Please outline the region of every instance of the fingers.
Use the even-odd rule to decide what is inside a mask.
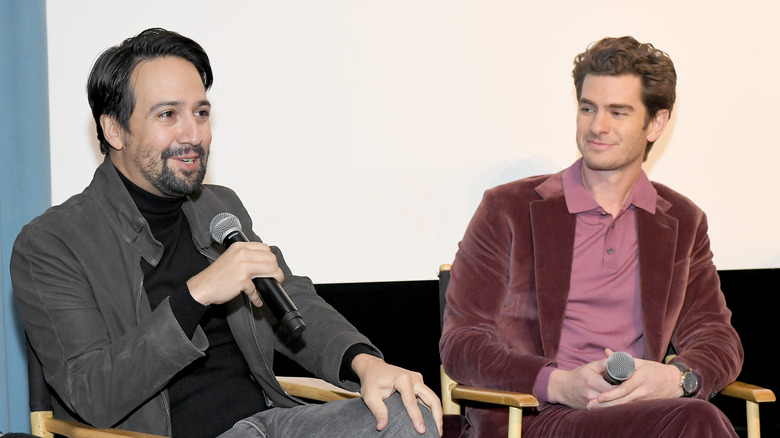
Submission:
[[[443,414],[440,401],[434,392],[424,385],[420,388],[414,389],[411,386],[399,385],[397,391],[401,397],[402,402],[415,430],[422,435],[426,432],[426,428],[423,414],[420,402],[429,409],[433,417],[437,427],[439,436],[443,435]],[[364,402],[375,418],[377,422],[376,429],[380,431],[385,429],[389,422],[389,413],[383,395],[378,391],[365,391],[362,395]]]
[[[241,293],[245,292],[255,306],[261,306],[262,302],[255,289],[253,278],[262,277],[273,278],[280,282],[284,282],[284,276],[275,256],[268,245],[258,242],[237,242],[205,269],[188,280],[187,285],[191,294],[195,300],[205,305],[219,304],[229,301]]]
[[[425,424],[418,398],[430,408],[440,435],[443,429],[443,418],[440,400],[432,390],[425,385],[421,374],[390,365],[380,358],[365,354],[360,354],[353,359],[352,366],[361,381],[361,395],[366,405],[377,421],[377,430],[383,430],[388,424],[388,411],[385,400],[395,392],[399,393],[403,405],[416,431],[420,433],[425,433]]]
[[[415,429],[419,433],[425,433],[425,426],[421,410],[417,401],[417,394],[407,380],[405,383],[399,385],[397,389],[401,396],[402,401],[407,413],[409,416]]]
[[[227,256],[232,260],[232,264],[242,273],[242,277],[249,279],[259,277],[270,277],[275,279],[281,284],[284,280],[284,276],[283,272],[279,266],[276,256],[271,250],[270,246],[259,242],[240,242],[232,245],[220,258]]]
[[[262,300],[260,297],[259,292],[255,289],[250,290],[252,291],[244,291],[244,292],[248,297],[253,305],[257,307],[261,307],[263,304]]]
[[[376,429],[379,431],[383,430],[387,425],[389,421],[388,416],[388,411],[383,399],[378,391],[371,390],[367,390],[362,393],[362,397],[364,402],[377,421]]]
[[[431,389],[424,385],[418,392],[417,397],[431,412],[438,429],[439,436],[443,436],[443,412],[441,402],[439,398]],[[421,431],[418,427],[417,430],[421,433],[425,432],[424,423],[421,423],[424,425]]]

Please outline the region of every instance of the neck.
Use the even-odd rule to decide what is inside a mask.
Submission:
[[[595,171],[582,166],[582,179],[586,188],[600,206],[608,213],[615,217],[618,215],[622,207],[639,178],[641,167],[639,167],[634,171],[629,172],[623,171]]]

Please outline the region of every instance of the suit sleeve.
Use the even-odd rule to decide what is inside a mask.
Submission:
[[[537,373],[552,361],[542,356],[538,333],[529,332],[525,329],[529,324],[538,326],[535,305],[533,278],[533,260],[529,258],[531,245],[527,210],[508,212],[504,207],[507,203],[493,197],[489,190],[483,198],[464,235],[452,266],[451,279],[448,286],[442,338],[440,342],[440,354],[446,372],[456,380],[464,384],[528,393],[532,393]],[[525,271],[516,270],[513,265],[525,266]],[[529,248],[517,252],[516,248]]]
[[[694,238],[688,258],[690,262],[685,295],[672,340],[672,345],[678,354],[677,358],[699,374],[701,381],[701,387],[697,397],[706,399],[713,396],[739,375],[744,358],[744,352],[738,335],[731,324],[731,312],[727,307],[724,295],[721,290],[719,277],[715,266],[712,261],[712,254],[707,233],[707,217],[701,212],[699,221],[695,225]]]
[[[203,354],[208,343],[202,330],[198,330],[191,341],[178,325],[166,300],[153,312],[137,321],[133,301],[127,292],[127,272],[108,272],[107,264],[95,266],[98,261],[84,259],[79,245],[94,245],[89,236],[62,237],[48,231],[49,227],[31,225],[24,228],[15,242],[11,263],[14,291],[19,311],[29,338],[41,362],[47,382],[52,386],[64,404],[83,421],[98,427],[112,427],[140,406],[150,401],[176,372]],[[95,290],[97,271],[112,276],[117,288],[114,292]],[[100,309],[105,300],[111,300],[122,307],[122,314],[103,314]]]
[[[287,264],[280,249],[274,246],[272,249],[285,276],[282,286],[299,311],[306,326],[300,339],[293,339],[283,334],[274,337],[274,350],[288,357],[318,377],[338,386],[354,391],[359,390],[359,382],[350,380],[342,380],[341,366],[346,352],[355,345],[364,345],[374,356],[383,357],[381,351],[375,346],[335,309],[317,294],[312,281],[308,277],[295,275]],[[252,232],[250,239],[260,241],[258,234]],[[247,214],[242,221],[251,225],[251,220]]]

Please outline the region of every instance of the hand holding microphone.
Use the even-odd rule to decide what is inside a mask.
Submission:
[[[281,324],[294,336],[299,336],[306,329],[300,313],[277,280],[273,278],[263,277],[261,278],[253,278],[253,282],[262,300]],[[221,243],[227,248],[234,242],[250,242],[242,231],[240,222],[236,216],[230,213],[220,213],[213,218],[210,224],[210,232],[215,241]]]
[[[634,358],[628,353],[619,351],[611,354],[606,361],[606,370],[604,374],[604,378],[609,384],[617,385],[630,378],[634,373],[636,368]]]

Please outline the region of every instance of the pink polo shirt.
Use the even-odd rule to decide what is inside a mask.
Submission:
[[[582,158],[564,171],[562,179],[565,199],[569,213],[577,215],[570,287],[564,319],[563,328],[555,367],[565,370],[571,370],[581,365],[605,358],[604,349],[609,348],[615,351],[625,351],[636,357],[643,357],[643,333],[640,304],[638,250],[636,222],[636,208],[655,213],[657,193],[643,171],[617,216],[613,217],[597,204],[584,185],[582,179]],[[535,387],[535,394],[543,401],[547,401],[547,387],[550,373],[556,368],[547,367],[540,372]]]

